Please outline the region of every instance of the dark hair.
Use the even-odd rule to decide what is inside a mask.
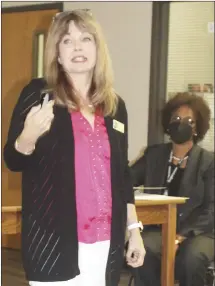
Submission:
[[[209,106],[203,98],[203,97],[191,93],[185,92],[183,93],[177,93],[174,97],[170,98],[164,107],[162,111],[162,124],[164,131],[164,133],[168,134],[168,127],[173,113],[180,107],[185,105],[192,109],[196,119],[196,130],[197,136],[195,136],[194,141],[195,143],[202,140],[207,132],[210,126],[210,118],[211,114]]]

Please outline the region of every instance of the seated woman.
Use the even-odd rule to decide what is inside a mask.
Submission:
[[[204,137],[209,128],[210,116],[210,109],[202,97],[197,96],[186,93],[179,93],[168,101],[163,109],[162,120],[164,132],[170,136],[171,143],[154,145],[146,148],[144,155],[135,162],[131,167],[133,178],[134,186],[144,185],[146,187],[158,187],[162,186],[167,188],[161,193],[173,196],[178,196],[189,197],[186,203],[177,207],[177,223],[175,276],[181,286],[204,286],[207,268],[209,264],[214,258],[214,154],[197,145]],[[160,226],[149,226],[144,228],[143,235],[144,244],[146,249],[146,254],[143,266],[138,268],[138,276],[141,281],[140,286],[157,286],[161,285],[160,277],[161,261],[161,230]],[[155,190],[149,193],[157,193]]]

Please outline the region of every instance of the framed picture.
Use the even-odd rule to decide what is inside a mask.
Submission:
[[[211,84],[204,84],[203,91],[206,93],[213,93],[213,85]]]
[[[188,84],[188,91],[191,92],[201,92],[201,85],[199,84]]]

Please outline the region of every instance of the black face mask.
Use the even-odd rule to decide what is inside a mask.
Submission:
[[[190,140],[192,137],[193,132],[192,127],[190,124],[183,122],[173,122],[169,124],[169,126],[168,131],[171,138],[174,143],[178,144],[182,144]]]

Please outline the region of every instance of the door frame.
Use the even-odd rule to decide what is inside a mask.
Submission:
[[[40,11],[56,9],[57,11],[62,12],[64,7],[63,2],[53,2],[55,3],[41,4],[36,4],[23,6],[13,7],[8,7],[2,8],[2,13],[14,13],[21,12]],[[32,78],[34,78],[37,72],[36,69],[37,55],[37,48],[38,44],[37,43],[39,34],[44,34],[44,31],[36,31],[35,35],[33,37],[33,55],[32,62],[33,60],[32,69]]]
[[[165,1],[157,1],[153,2],[152,23],[151,50],[150,77],[149,104],[148,127],[148,140],[147,145],[150,145],[164,142],[164,134],[161,122],[161,111],[165,104],[167,96],[166,94],[167,90],[167,80],[168,58],[168,52],[169,30],[169,16],[170,4],[172,1],[169,2]]]
[[[24,6],[12,7],[8,7],[2,8],[2,14],[10,13],[25,12],[36,11],[53,10],[57,10],[60,12],[62,12],[64,8],[63,2],[53,2],[55,3],[29,5]],[[2,236],[2,244],[1,246],[3,247],[15,249],[20,249],[20,247],[21,239],[19,234],[15,235],[6,235]]]
[[[58,9],[60,13],[61,12],[62,12],[64,8],[63,2],[53,2],[55,3],[51,3],[45,4],[47,3],[41,4],[36,4],[12,7],[3,7],[1,10],[2,13],[8,13],[21,12],[34,11],[47,10]]]

